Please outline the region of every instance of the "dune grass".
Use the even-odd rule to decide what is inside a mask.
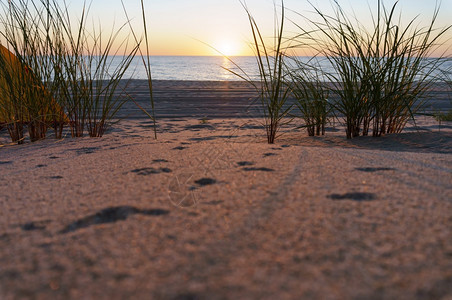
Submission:
[[[452,109],[450,109],[446,112],[441,112],[434,114],[434,118],[439,122],[452,122]]]
[[[275,34],[272,45],[268,45],[260,30],[256,21],[253,17],[245,2],[241,3],[248,17],[253,39],[251,46],[254,52],[259,72],[259,82],[255,81],[238,65],[234,61],[227,57],[238,70],[238,71],[226,68],[225,69],[233,74],[246,81],[252,85],[257,92],[262,108],[265,129],[268,143],[273,144],[278,136],[281,126],[290,123],[291,119],[289,114],[293,105],[288,103],[288,99],[290,94],[290,88],[286,81],[284,60],[286,56],[285,52],[283,32],[284,34],[285,12],[284,2],[281,0],[281,15],[279,21],[277,16],[275,3]]]
[[[63,66],[60,80],[64,85],[64,95],[63,99],[70,122],[71,133],[73,137],[82,137],[86,128],[90,137],[100,137],[104,134],[112,119],[127,100],[124,90],[128,83],[127,79],[122,87],[118,88],[137,51],[138,46],[128,46],[128,40],[119,41],[119,47],[113,51],[113,47],[125,25],[106,34],[103,34],[101,26],[88,31],[86,22],[88,13],[85,8],[74,32],[71,19],[65,14],[63,24],[65,40],[69,41],[69,46],[63,57]],[[112,59],[114,55],[118,63],[116,67],[112,67]],[[126,53],[125,55],[117,55],[121,52]],[[63,12],[67,12],[66,7]]]
[[[8,106],[2,106],[2,115],[7,116],[5,121],[13,141],[22,141],[24,127],[28,128],[31,142],[45,138],[48,127],[54,127],[56,137],[61,139],[64,125],[68,124],[72,137],[82,137],[86,129],[91,137],[99,137],[103,135],[114,117],[126,100],[124,93],[117,93],[121,81],[138,49],[138,45],[130,45],[127,40],[119,41],[120,47],[113,50],[120,32],[125,28],[126,24],[105,34],[100,26],[89,31],[87,24],[89,17],[89,6],[85,5],[77,19],[69,12],[67,5],[56,0],[25,1],[19,0],[3,4],[0,16],[2,38],[11,52],[18,58],[20,70],[2,67],[1,77],[5,80],[7,87],[2,92],[10,101]],[[112,56],[124,53],[117,66],[112,67]],[[9,62],[3,56],[0,61],[5,66]]]
[[[291,78],[290,85],[291,94],[293,95],[296,101],[295,105],[300,113],[299,117],[303,120],[309,136],[321,135],[325,135],[325,128],[331,113],[331,106],[328,101],[329,91],[327,84],[321,79],[321,69],[316,57],[312,58],[307,63],[303,63],[297,56],[291,58],[293,63],[287,66],[287,72]]]
[[[51,53],[52,47],[49,36],[51,30],[50,13],[43,7],[36,6],[34,2],[30,3],[22,1],[11,2],[2,5],[0,19],[2,26],[1,35],[7,42],[6,47],[17,56],[14,58],[7,54],[0,59],[2,64],[1,75],[4,81],[2,94],[3,102],[10,102],[3,109],[3,114],[10,130],[11,139],[15,142],[21,142],[23,138],[23,129],[27,126],[31,142],[45,138],[49,122],[58,111],[51,93],[54,89],[52,79],[52,66],[47,54]]]
[[[130,29],[135,41],[138,46],[138,51],[140,55],[142,62],[146,72],[147,79],[147,83],[149,90],[149,94],[151,107],[151,111],[150,113],[142,107],[133,99],[131,99],[137,106],[139,108],[152,120],[153,124],[154,138],[157,139],[157,129],[155,109],[155,105],[153,89],[152,77],[150,57],[149,37],[147,25],[146,10],[143,0],[140,1],[142,17],[142,22],[144,33],[144,40],[145,52],[141,50],[142,39],[139,39],[133,27],[131,26],[130,19],[127,13],[127,9],[125,3],[121,0],[124,12],[126,16],[129,21]]]
[[[442,71],[441,78],[449,94],[449,103],[452,107],[452,60],[450,57],[448,60],[449,67]],[[439,122],[439,126],[443,122],[451,122],[452,120],[452,109],[447,110],[449,111],[434,111],[432,116],[436,119],[435,120]]]
[[[310,136],[324,134],[326,122],[332,113],[340,121],[344,120],[347,138],[370,134],[375,137],[402,131],[409,120],[415,121],[415,115],[422,110],[431,88],[437,81],[435,71],[442,68],[446,61],[444,55],[433,57],[433,53],[444,43],[444,37],[451,27],[437,29],[435,26],[439,11],[439,6],[435,7],[430,23],[423,27],[416,25],[416,17],[403,26],[401,19],[396,17],[398,2],[388,9],[381,1],[377,1],[376,13],[372,12],[372,26],[369,28],[359,21],[357,16],[347,14],[337,2],[331,2],[335,13],[329,16],[313,6],[318,22],[301,16],[310,23],[312,28],[308,31],[297,25],[301,33],[294,37],[283,37],[285,3],[281,2],[282,11],[280,20],[275,29],[273,48],[267,45],[254,18],[244,2],[242,4],[248,16],[253,39],[252,45],[259,70],[260,82],[255,84],[239,66],[239,72],[228,70],[243,79],[251,83],[257,90],[262,104],[268,143],[273,143],[280,127],[287,120],[292,108],[288,97],[292,95]],[[296,42],[300,46],[307,47],[317,53],[315,57],[324,57],[332,67],[332,71],[321,67],[314,59],[307,63],[303,63],[295,56],[287,56],[288,46],[283,47],[283,41]],[[284,64],[289,57],[293,64]]]
[[[373,136],[380,136],[389,133],[401,132],[409,119],[413,119],[422,106],[424,97],[436,81],[432,73],[444,63],[443,56],[431,58],[446,33],[451,27],[439,29],[434,28],[440,7],[436,7],[430,22],[426,27],[416,27],[416,19],[412,19],[405,27],[396,16],[397,2],[388,10],[381,1],[377,2],[377,13],[372,15],[373,28],[368,29],[354,16],[348,16],[337,2],[332,3],[335,13],[330,16],[313,7],[320,21],[309,21],[314,30],[308,31],[299,26],[301,33],[297,38],[303,45],[308,45],[320,55],[325,57],[333,67],[333,72],[324,71],[324,75],[332,84],[331,92],[339,97],[333,104],[333,108],[345,118],[347,139],[362,135],[368,135],[371,130]]]

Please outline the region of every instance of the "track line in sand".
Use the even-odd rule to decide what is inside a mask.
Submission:
[[[303,197],[303,191],[309,190],[309,186],[300,187],[304,179],[312,179],[311,188],[322,192],[317,196],[325,197],[321,194],[328,194],[339,188],[338,183],[333,177],[329,176],[329,170],[323,170],[321,166],[316,167],[315,160],[321,160],[321,155],[328,155],[328,153],[318,154],[326,148],[308,148],[300,147],[298,160],[289,174],[282,179],[277,189],[259,203],[259,207],[248,211],[242,219],[242,223],[234,225],[234,229],[222,240],[212,242],[205,246],[205,255],[190,266],[188,273],[193,278],[197,278],[201,281],[216,277],[221,278],[232,261],[237,259],[241,252],[250,248],[261,249],[265,240],[256,239],[256,235],[272,225],[272,216],[276,213],[284,215],[283,211],[290,208],[290,201],[296,201],[300,197],[307,198],[303,201],[311,201],[316,200],[316,196]],[[428,175],[420,177],[418,173],[404,170],[403,165],[412,164],[422,166],[434,171],[439,171],[449,175],[449,168],[444,168],[431,164],[424,164],[416,160],[404,157],[398,154],[388,156],[384,153],[373,153],[379,159],[371,162],[368,154],[360,153],[360,150],[352,149],[335,149],[340,155],[347,156],[343,164],[347,165],[347,168],[358,174],[362,173],[356,169],[363,166],[386,166],[397,167],[394,172],[381,171],[371,174],[380,178],[379,181],[402,184],[409,189],[415,189],[424,193],[434,192],[428,187],[432,185],[445,189],[445,185],[434,180],[428,180]],[[321,209],[322,203],[311,203],[313,210]],[[347,186],[347,180],[341,184]],[[369,192],[375,192],[378,196],[378,190]],[[210,270],[206,275],[205,269]],[[314,174],[310,174],[309,167]],[[280,227],[285,225],[278,223]],[[411,177],[416,178],[410,181]],[[287,212],[293,214],[293,211]]]
[[[285,202],[302,172],[304,165],[306,151],[300,147],[297,161],[288,175],[282,178],[276,190],[259,202],[259,207],[250,207],[247,212],[243,217],[240,224],[234,224],[232,231],[228,233],[224,239],[220,240],[216,240],[204,246],[204,255],[196,258],[194,262],[189,267],[186,273],[190,278],[197,279],[201,283],[216,277],[220,278],[224,276],[224,272],[232,260],[236,259],[244,249],[259,248],[258,240],[256,242],[256,236],[268,223],[274,213],[285,206]]]

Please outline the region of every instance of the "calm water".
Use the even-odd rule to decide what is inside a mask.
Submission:
[[[243,74],[237,66],[239,66],[249,76],[254,80],[259,79],[258,75],[259,73],[255,57],[247,56],[232,57],[233,63],[226,58],[214,56],[151,56],[152,78],[156,80],[186,80],[209,81],[242,81],[239,77],[224,69],[230,69],[240,74]],[[137,56],[134,60],[125,78],[143,79],[147,79],[145,70],[143,66],[141,58]],[[302,61],[307,62],[310,57],[302,57]],[[119,58],[113,58],[114,60],[112,65],[115,66],[115,61]],[[323,67],[328,67],[326,63]]]
[[[239,80],[241,79],[222,68],[236,69],[232,63],[227,59],[222,57],[198,56],[151,56],[151,64],[152,78],[156,80],[187,80],[210,81],[230,81]],[[256,76],[258,73],[255,63],[255,57],[234,57],[233,60],[236,63],[251,76]],[[136,57],[126,77],[137,79],[146,79],[146,73],[140,57]]]
[[[238,81],[243,80],[223,68],[231,69],[242,74],[234,64],[224,57],[200,56],[151,56],[152,78],[155,80],[186,80],[209,81]],[[257,66],[255,57],[247,56],[230,58],[254,80],[258,79],[259,72]],[[142,79],[147,79],[145,70],[140,57],[136,57],[126,75],[125,78]],[[324,59],[319,61],[321,68],[330,72],[332,71],[331,65]],[[112,67],[118,64],[119,57],[112,57]],[[300,57],[301,62],[308,62],[310,57]],[[448,62],[450,69],[452,62]]]

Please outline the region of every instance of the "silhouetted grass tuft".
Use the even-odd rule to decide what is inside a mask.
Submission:
[[[324,70],[323,75],[332,83],[331,92],[340,98],[332,104],[334,109],[345,117],[346,133],[347,139],[362,135],[368,135],[371,130],[373,136],[379,136],[389,133],[401,132],[409,119],[414,119],[414,115],[419,111],[431,86],[437,82],[433,72],[441,67],[445,61],[443,56],[436,58],[431,57],[435,50],[442,44],[441,40],[451,27],[440,29],[434,28],[440,7],[435,8],[431,21],[426,27],[416,27],[414,18],[405,26],[395,17],[397,2],[388,10],[381,1],[378,1],[376,15],[372,15],[373,28],[367,29],[355,16],[349,17],[336,1],[333,5],[335,13],[330,16],[314,7],[316,14],[320,21],[309,21],[315,29],[307,32],[300,27],[301,33],[298,38],[302,45],[309,45],[330,62],[334,70],[330,73]]]
[[[85,129],[93,138],[102,136],[116,114],[126,100],[124,93],[116,93],[123,77],[138,49],[137,45],[130,46],[127,40],[118,41],[118,35],[124,30],[124,25],[117,30],[113,28],[109,34],[104,34],[100,25],[88,31],[87,22],[89,15],[89,8],[85,5],[77,19],[69,12],[67,5],[56,0],[48,0],[32,1],[18,0],[0,4],[0,34],[6,43],[2,49],[0,57],[0,122],[7,127],[13,141],[20,143],[24,140],[24,128],[27,127],[31,142],[45,138],[48,127],[54,127],[57,139],[62,137],[64,125],[69,124],[73,138],[83,136]],[[117,66],[112,67],[112,56],[125,53]]]
[[[283,34],[285,18],[285,11],[284,2],[281,0],[281,17],[279,22],[276,22],[275,35],[273,42],[273,48],[269,48],[264,39],[260,31],[257,23],[245,3],[241,3],[247,14],[253,38],[252,47],[254,51],[259,71],[260,82],[253,81],[243,69],[230,59],[228,58],[239,70],[239,73],[231,69],[226,70],[250,83],[257,91],[262,105],[264,121],[268,143],[273,144],[282,125],[286,124],[290,122],[289,113],[293,106],[287,102],[290,92],[290,90],[285,80],[285,71],[284,67],[285,49],[283,46]],[[276,11],[275,18],[277,18]]]

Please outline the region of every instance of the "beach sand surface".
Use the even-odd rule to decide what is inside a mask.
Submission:
[[[244,104],[237,102],[237,108],[214,116],[196,110],[170,113],[159,121],[158,140],[153,139],[152,122],[142,117],[130,117],[117,124],[103,138],[51,139],[20,145],[8,145],[3,130],[0,151],[0,299],[358,299],[452,299],[452,124],[446,122],[440,126],[432,119],[423,117],[418,120],[419,129],[410,124],[404,133],[377,138],[365,137],[347,140],[340,124],[329,125],[326,136],[309,138],[303,130],[284,127],[276,144],[268,145],[259,118],[241,113]],[[246,99],[252,96],[249,89],[237,93]],[[205,92],[184,90],[185,97]],[[202,84],[191,83],[191,88],[202,88]],[[228,94],[221,88],[216,94]]]

